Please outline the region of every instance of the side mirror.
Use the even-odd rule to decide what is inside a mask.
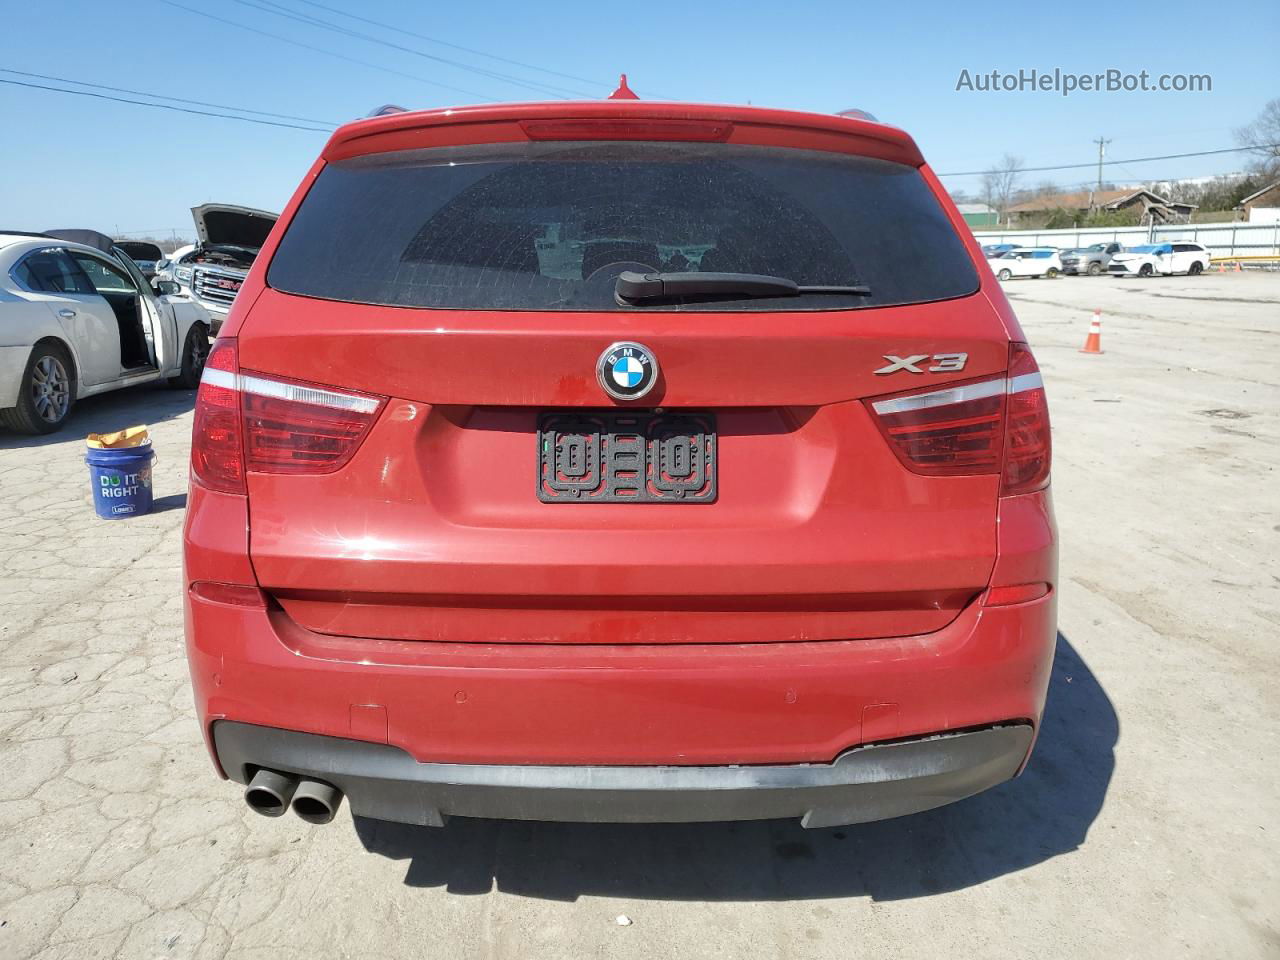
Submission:
[[[173,295],[181,294],[181,285],[175,281],[162,279],[153,281],[152,286],[158,296]]]

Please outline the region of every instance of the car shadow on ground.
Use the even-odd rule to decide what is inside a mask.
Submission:
[[[184,493],[174,494],[154,498],[150,513],[159,513],[174,510],[184,510],[187,504],[188,495]]]
[[[34,436],[16,433],[0,428],[0,449],[34,448],[83,439],[87,434],[111,432],[139,424],[153,425],[182,415],[193,408],[197,391],[171,388],[153,383],[114,391],[77,401],[67,419],[59,430],[53,433]]]
[[[507,893],[569,902],[585,895],[664,900],[767,901],[864,896],[877,900],[899,900],[965,888],[1026,868],[1080,847],[1100,810],[1112,776],[1120,721],[1105,691],[1066,638],[1059,634],[1046,714],[1035,752],[1023,777],[948,807],[890,821],[808,832],[795,821],[658,825],[563,824],[454,818],[441,830],[355,818],[357,834],[367,851],[408,863],[404,884],[416,887],[443,887],[455,894],[481,894],[496,887]]]

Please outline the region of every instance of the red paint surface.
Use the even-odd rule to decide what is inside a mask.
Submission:
[[[236,337],[241,369],[388,398],[351,461],[327,476],[248,473],[248,497],[192,489],[185,539],[186,580],[259,585],[269,600],[265,610],[186,597],[188,651],[202,725],[220,718],[396,744],[423,761],[490,763],[769,763],[826,761],[857,743],[1041,717],[1056,631],[1056,590],[1031,602],[982,607],[988,586],[1057,582],[1055,536],[1048,490],[1000,499],[1000,475],[926,476],[908,470],[892,451],[865,399],[922,388],[920,378],[876,377],[883,355],[969,353],[963,373],[930,376],[928,386],[1003,376],[1019,328],[972,237],[905,132],[862,120],[740,108],[611,101],[598,103],[480,107],[397,115],[352,123],[338,130],[282,215],[238,297],[223,334]],[[858,153],[918,165],[966,243],[982,283],[971,298],[910,307],[766,314],[589,313],[422,310],[311,301],[266,289],[263,277],[281,233],[324,162],[363,152],[524,139],[560,120],[644,123],[678,138],[682,123],[702,138]],[[713,410],[718,416],[720,497],[713,505],[543,504],[535,496],[536,416],[541,409],[611,405],[594,380],[600,349],[617,339],[637,339],[660,355],[664,377],[643,405]],[[496,374],[495,358],[510,352],[524,359]]]

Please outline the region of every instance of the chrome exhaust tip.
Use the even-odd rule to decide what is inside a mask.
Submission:
[[[247,787],[244,795],[247,805],[256,812],[266,817],[279,817],[288,809],[298,784],[298,779],[290,775],[261,768],[254,776]]]
[[[295,814],[308,823],[322,825],[331,822],[335,816],[344,796],[341,790],[329,784],[319,781],[304,779],[298,784],[292,800],[292,808]]]

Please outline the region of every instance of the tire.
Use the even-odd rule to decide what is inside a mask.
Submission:
[[[1051,279],[1056,279],[1059,275],[1059,270],[1056,268],[1050,267],[1045,274],[1046,278]]]
[[[1001,281],[1007,281],[1011,279],[1012,275],[1010,269],[1004,268],[997,273],[997,279]]]
[[[23,374],[17,407],[0,411],[0,424],[16,432],[28,434],[47,434],[57,431],[63,426],[75,403],[76,381],[72,360],[66,348],[55,342],[43,342],[34,347]]]
[[[1154,271],[1151,264],[1143,264],[1140,268],[1138,274],[1139,278],[1149,278],[1153,276]]]
[[[1191,266],[1188,272],[1189,276],[1199,276],[1203,271],[1203,264],[1196,260]]]
[[[1102,271],[1102,264],[1096,261],[1089,264],[1087,270],[1088,275],[1094,277],[1101,275]]]
[[[199,384],[210,349],[208,328],[202,323],[196,322],[190,327],[183,347],[182,360],[179,374],[169,378],[168,382],[171,386],[184,389],[196,389]]]

